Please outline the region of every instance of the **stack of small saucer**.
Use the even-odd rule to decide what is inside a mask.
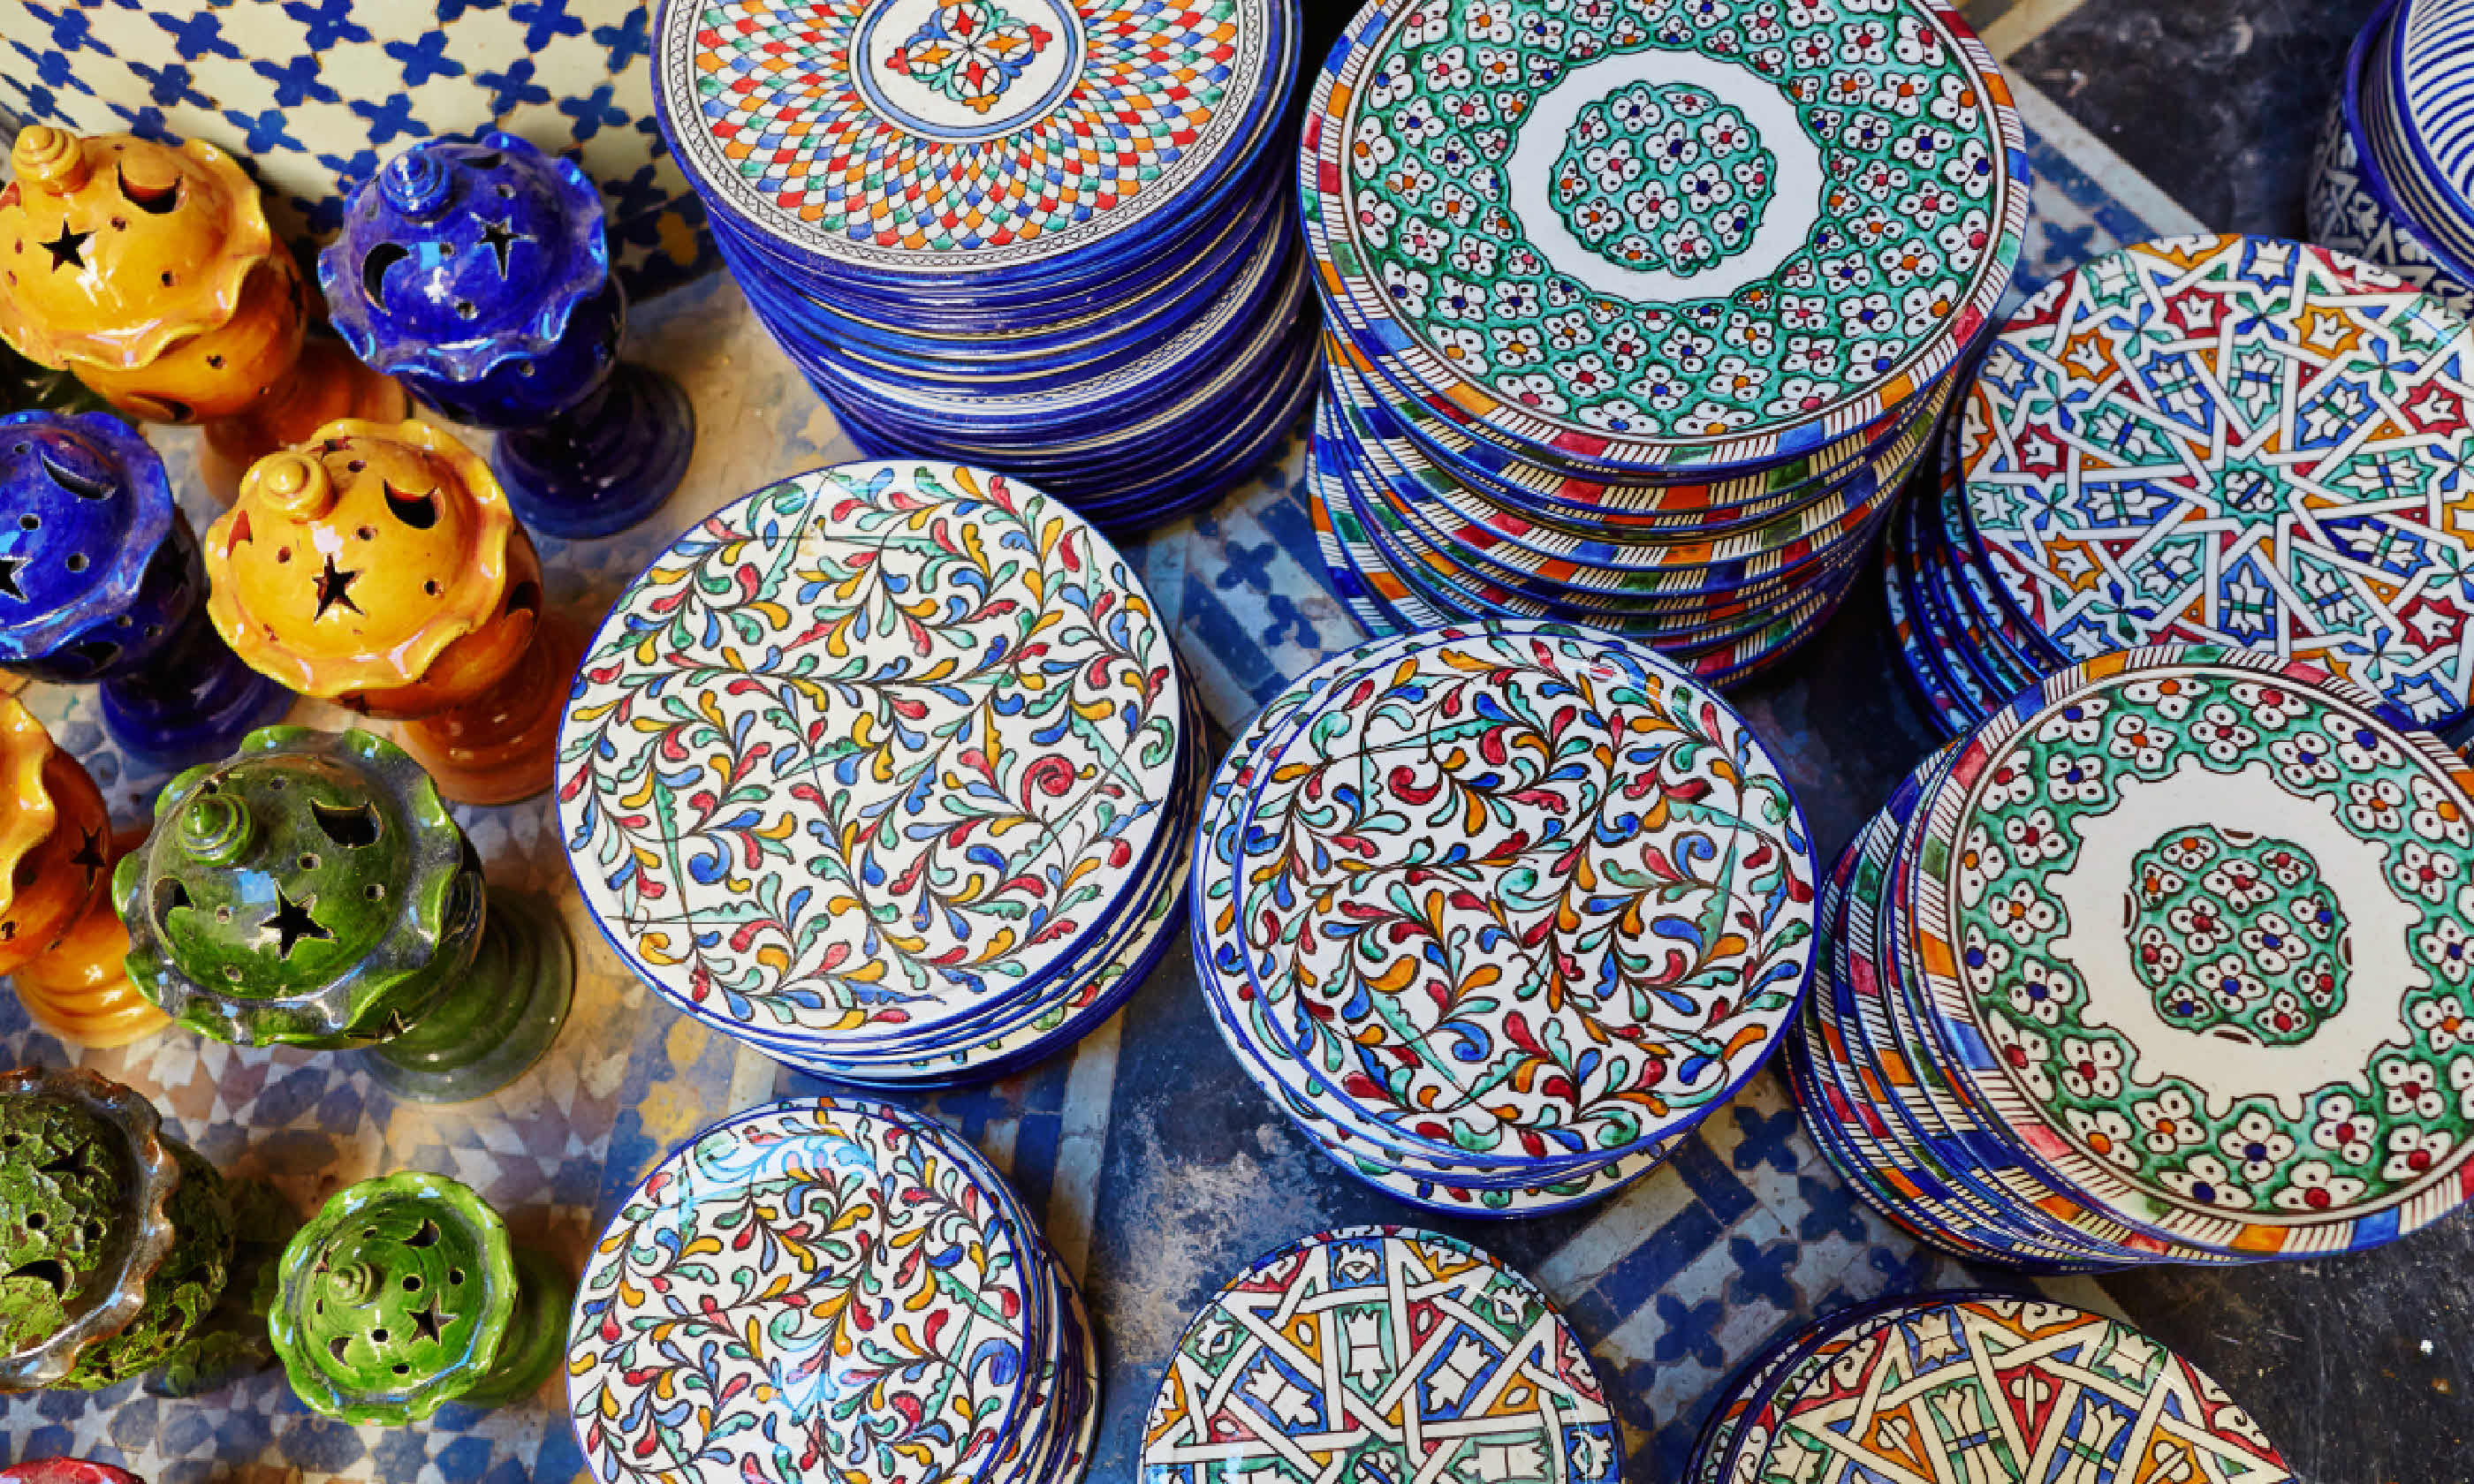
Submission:
[[[2227,1484],[2291,1484],[2293,1476],[2260,1428],[2213,1378],[2150,1337],[2120,1322],[2065,1304],[1982,1293],[1945,1293],[1895,1298],[1833,1313],[1799,1329],[1738,1373],[1706,1421],[1686,1476],[1695,1484],[1803,1484],[1815,1480],[1900,1480],[1914,1484],[1975,1484],[2029,1479],[2089,1484],[2135,1484],[2171,1479]]]
[[[760,1107],[715,1123],[661,1163],[626,1197],[586,1263],[566,1345],[570,1420],[594,1484],[635,1484],[656,1461],[663,1476],[701,1484],[830,1477],[843,1484],[909,1484],[963,1477],[992,1484],[1078,1484],[1086,1473],[1098,1414],[1099,1358],[1080,1294],[1016,1194],[964,1138],[928,1117],[865,1100],[828,1098]]]
[[[716,244],[758,314],[863,450],[929,455],[1032,478],[1104,525],[1150,524],[1205,500],[1249,469],[1296,421],[1312,384],[1312,334],[1277,136],[1298,72],[1295,0],[1213,0],[1094,13],[1057,0],[911,1],[822,8],[767,0],[717,9],[691,0],[666,0],[655,28],[656,104],[666,139],[710,212]]]
[[[1532,1214],[1595,1200],[1644,1173],[1755,1071],[1794,1012],[1812,960],[1813,873],[1802,815],[1762,745],[1710,687],[1634,641],[1571,625],[1502,620],[1377,640],[1319,666],[1268,705],[1235,740],[1206,796],[1191,887],[1198,970],[1221,1031],[1250,1079],[1346,1169],[1402,1201],[1459,1216]]]
[[[1119,1005],[1171,944],[1201,784],[1201,723],[1164,625],[1122,558],[1079,516],[1028,486],[969,467],[898,460],[816,470],[754,492],[689,530],[621,596],[587,653],[560,734],[560,823],[586,903],[624,960],[676,1009],[793,1065],[848,1083],[903,1086],[982,1080],[1038,1060],[1087,1034]]]
[[[1324,1484],[1334,1481],[1553,1481],[1557,1484],[1614,1484],[1623,1477],[1621,1435],[1582,1343],[1550,1300],[1522,1276],[1467,1242],[1440,1233],[1386,1225],[1320,1232],[1270,1254],[1229,1281],[1194,1318],[1171,1357],[1144,1426],[1139,1484]]]
[[[2312,240],[2380,264],[2462,312],[2474,313],[2474,69],[2465,64],[2466,46],[2474,40],[2474,13],[2457,0],[2385,0],[2358,36],[2347,58],[2341,89],[2321,129],[2306,203]]]
[[[1329,325],[1310,485],[1328,566],[1351,610],[1378,632],[1467,618],[1540,617],[1586,623],[1638,637],[1716,683],[1741,677],[1817,629],[1855,579],[1863,550],[1952,395],[1955,364],[2011,282],[2025,215],[2028,182],[2020,124],[1987,53],[1952,11],[1919,0],[1851,11],[1653,4],[1533,13],[1375,0],[1351,25],[1316,84],[1298,167],[1306,235]]]
[[[1861,1193],[1908,1230],[1970,1257],[2033,1269],[2082,1270],[2158,1261],[2225,1263],[2365,1249],[2429,1224],[2465,1200],[2473,1146],[2474,946],[2465,926],[2474,874],[2474,771],[2429,734],[2390,728],[2365,692],[2303,666],[2236,650],[2193,647],[2111,654],[2050,678],[1917,771],[1847,850],[1823,894],[1824,969],[1787,1061],[1814,1139]]]
[[[1907,671],[1952,735],[1966,731],[2053,668],[2107,651],[2161,643],[2218,643],[2312,662],[2373,690],[2399,724],[2441,728],[2463,714],[2474,680],[2474,491],[2462,470],[2474,407],[2474,331],[2465,318],[2376,267],[2321,249],[2257,237],[2171,238],[2110,252],[2060,276],[2025,303],[1990,343],[1928,494],[1901,514],[1886,553],[1889,599]]]

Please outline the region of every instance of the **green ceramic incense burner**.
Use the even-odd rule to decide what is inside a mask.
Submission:
[[[336,1194],[284,1250],[269,1331],[295,1393],[314,1411],[353,1424],[403,1424],[425,1419],[449,1400],[484,1408],[529,1396],[547,1379],[561,1353],[572,1286],[548,1257],[512,1245],[500,1216],[472,1189],[445,1176],[407,1172],[364,1181]]]
[[[89,1071],[21,1068],[0,1073],[0,1389],[99,1388],[166,1367],[198,1368],[188,1352],[206,1339],[199,1331],[225,1289],[234,1247],[232,1216],[219,1173],[193,1151],[162,1134],[159,1115],[144,1096]]]
[[[148,843],[122,858],[113,877],[114,901],[131,940],[127,970],[144,994],[190,1029],[234,1044],[366,1048],[366,1068],[389,1090],[417,1101],[449,1102],[482,1096],[520,1076],[553,1041],[572,996],[572,956],[562,926],[543,903],[486,888],[477,857],[425,772],[403,751],[372,733],[275,727],[253,732],[230,759],[184,771],[162,791]]]

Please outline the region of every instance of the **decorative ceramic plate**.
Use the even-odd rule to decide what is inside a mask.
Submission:
[[[1193,876],[1195,947],[1198,975],[1213,1012],[1215,1025],[1249,1080],[1346,1171],[1397,1199],[1423,1209],[1467,1217],[1508,1217],[1571,1208],[1600,1200],[1660,1164],[1681,1134],[1620,1157],[1562,1154],[1537,1134],[1492,1153],[1419,1147],[1299,1063],[1249,987],[1242,955],[1220,945],[1210,927],[1225,918],[1231,896],[1226,873],[1237,852],[1245,803],[1259,779],[1256,751],[1335,683],[1346,683],[1350,672],[1346,663],[1322,667],[1273,698],[1235,738],[1223,760],[1198,832],[1201,864]],[[1351,653],[1350,661],[1392,647],[1379,642]]]
[[[1654,571],[1623,572],[1549,561],[1546,572],[1522,563],[1524,554],[1438,520],[1429,507],[1401,500],[1369,447],[1336,421],[1335,456],[1359,520],[1391,557],[1515,613],[1572,618],[1663,642],[1686,642],[1730,634],[1806,593],[1854,560],[1844,537],[1865,531],[1878,504],[1837,513],[1829,534],[1714,561]],[[1711,556],[1710,547],[1678,548],[1694,557]]]
[[[2023,135],[1997,69],[1956,14],[1928,2],[1710,5],[1686,0],[1532,9],[1385,2],[1362,12],[1319,80],[1299,179],[1327,298],[1347,334],[1438,412],[1507,440],[1620,467],[1769,461],[1858,428],[1928,388],[2006,290],[2020,248],[2027,190]]]
[[[1852,1151],[1862,1189],[1911,1230],[1927,1233],[1970,1256],[2034,1267],[2050,1267],[2083,1256],[2040,1232],[2023,1238],[1995,1228],[2003,1208],[1980,1189],[1968,1169],[1919,1134],[1918,1113],[1902,1094],[1913,1078],[1904,1063],[1878,1052],[1872,1034],[1881,1011],[1871,945],[1857,948],[1856,938],[1874,925],[1862,903],[1880,894],[1901,826],[1917,802],[1919,776],[1913,774],[1843,855],[1837,872],[1845,880],[1825,890],[1821,911],[1834,949],[1828,982],[1817,986],[1806,1022],[1807,1070],[1836,1098],[1826,1100],[1830,1115],[1807,1120],[1825,1143]]]
[[[1084,952],[1043,993],[993,1019],[961,1023],[929,1041],[906,1041],[883,1052],[830,1058],[767,1043],[764,1048],[783,1061],[836,1080],[882,1088],[917,1088],[990,1078],[1039,1060],[1087,1035],[1118,1008],[1172,946],[1177,909],[1182,903],[1192,831],[1181,809],[1159,846],[1158,860],[1103,941]]]
[[[1268,0],[1191,0],[1090,12],[1062,0],[764,0],[734,4],[666,0],[655,25],[656,95],[689,175],[769,243],[852,270],[895,274],[947,273],[960,254],[978,271],[1035,264],[1195,205],[1194,192],[1227,174],[1247,152],[1293,43],[1284,7]]]
[[[1731,1392],[1724,1394],[1705,1421],[1703,1429],[1696,1439],[1686,1484],[1726,1484],[1725,1466],[1731,1454],[1744,1415],[1755,1398],[1778,1376],[1795,1357],[1795,1349],[1786,1346],[1756,1363],[1750,1376],[1738,1378]]]
[[[1358,476],[1343,455],[1326,443],[1309,468],[1309,511],[1333,588],[1363,625],[1374,633],[1414,633],[1451,625],[1545,618],[1538,607],[1511,600],[1498,603],[1461,588],[1443,573],[1410,560],[1394,558],[1371,524],[1361,520],[1354,510],[1363,496],[1349,488]],[[1600,612],[1574,619],[1629,637],[1643,630],[1665,657],[1710,685],[1722,687],[1745,679],[1810,634],[1827,620],[1852,582],[1856,568],[1852,564],[1836,576],[1734,624],[1721,625],[1704,637],[1675,637],[1655,620],[1643,624],[1632,616]],[[1544,621],[1564,621],[1561,612]]]
[[[2398,4],[2374,15],[2358,39],[2368,43],[2360,70],[2350,78],[2346,100],[2351,105],[2363,151],[2378,162],[2381,180],[2405,215],[2425,234],[2462,259],[2474,252],[2474,213],[2419,130],[2399,88],[2409,8]]]
[[[1002,1001],[962,1018],[911,1036],[892,1035],[834,1059],[840,1065],[924,1064],[915,1058],[964,1051],[977,1061],[1003,1043],[1017,1051],[1032,1034],[1053,1030],[1067,1014],[1078,1017],[1106,981],[1115,977],[1109,967],[1136,949],[1167,910],[1162,899],[1181,897],[1193,838],[1191,818],[1199,803],[1207,768],[1201,741],[1208,728],[1195,686],[1185,685],[1178,771],[1152,853],[1124,892],[1123,906],[1096,931],[1086,934],[1035,994]]]
[[[1930,512],[1937,523],[1936,543],[1947,556],[1957,580],[1957,597],[1989,637],[1990,657],[2014,682],[2012,692],[2039,680],[2058,664],[2047,643],[2025,627],[2010,604],[1999,596],[1989,575],[1966,555],[1976,550],[1965,510],[1964,470],[1954,452],[1956,425],[1947,425],[1933,474]]]
[[[1021,441],[1024,428],[1055,429],[1054,438],[1040,441],[1044,452],[1083,446],[1100,455],[1148,445],[1144,438],[1195,412],[1197,404],[1224,405],[1236,400],[1291,334],[1298,314],[1308,303],[1302,264],[1282,251],[1265,251],[1244,284],[1210,313],[1131,362],[1097,375],[1029,395],[1007,395],[1002,388],[967,388],[982,395],[932,396],[914,388],[868,385],[843,369],[833,371],[835,389],[847,394],[854,389],[908,420],[950,427],[962,440],[981,434]]]
[[[876,1484],[924,1484],[975,1475],[1006,1453],[1054,1378],[1039,1375],[1055,1313],[1054,1270],[986,1163],[957,1137],[921,1118],[860,1100],[821,1099],[758,1108],[715,1124],[659,1165],[626,1199],[586,1263],[567,1349],[570,1407],[587,1467],[601,1484],[660,1474],[716,1484],[788,1484],[823,1475]]]
[[[2071,658],[2158,643],[2223,643],[2313,661],[2380,694],[2398,714],[2429,726],[2462,711],[2474,678],[2474,491],[2461,467],[2474,417],[2474,341],[2466,320],[2379,269],[2308,246],[2227,235],[2167,239],[2103,255],[2052,282],[2022,307],[1996,340],[1967,402],[1961,443],[1969,515],[1996,576],[2031,624]]]
[[[1586,473],[1559,461],[1530,461],[1437,416],[1426,404],[1404,397],[1350,343],[1327,329],[1322,341],[1335,388],[1383,437],[1408,440],[1445,471],[1492,499],[1572,535],[1587,537],[1625,532],[1652,535],[1678,529],[1725,529],[1768,518],[1831,483],[1842,482],[1902,434],[1911,419],[1935,417],[1953,389],[1945,381],[1930,407],[1909,408],[1787,459],[1747,467],[1625,481],[1599,472]]]
[[[1980,1188],[1968,1167],[1916,1134],[1912,1113],[1897,1105],[1896,1092],[1913,1077],[1905,1063],[1877,1054],[1870,1033],[1880,1013],[1870,946],[1856,952],[1854,938],[1875,926],[1871,914],[1857,916],[1862,901],[1879,898],[1901,826],[1915,807],[1924,778],[1936,776],[1929,758],[1846,850],[1821,901],[1822,922],[1833,947],[1829,979],[1816,987],[1804,1026],[1805,1068],[1816,1079],[1811,1090],[1827,1090],[1826,1106],[1807,1101],[1808,1124],[1825,1143],[1834,1140],[1853,1155],[1861,1188],[1910,1229],[1925,1232],[1970,1256],[2035,1268],[2087,1261],[2088,1251],[2038,1230],[2022,1236],[2001,1222],[2008,1207]]]
[[[2364,70],[2379,61],[2375,42],[2386,36],[2387,4],[2358,35],[2346,60],[2342,88],[2324,118],[2313,158],[2305,208],[2310,241],[2339,251],[2366,259],[2397,274],[2461,313],[2474,312],[2474,273],[2401,211],[2377,160],[2359,136]]]
[[[1539,526],[1488,502],[1397,441],[1371,437],[1345,400],[1334,397],[1346,450],[1389,517],[1461,560],[1545,584],[1550,595],[1605,596],[1608,602],[1673,608],[1723,598],[1760,600],[1807,577],[1813,563],[1845,556],[1920,461],[1932,427],[1917,423],[1886,450],[1882,464],[1860,464],[1847,482],[1811,491],[1809,498],[1765,521],[1716,534],[1608,532],[1588,539]]]
[[[1931,798],[1913,906],[1916,960],[1938,1036],[1962,1053],[1947,1069],[2064,1182],[2120,1219],[2213,1252],[2341,1252],[2415,1229],[2461,1203],[2474,1123],[2460,1093],[2474,1084],[2474,949],[2464,926],[2474,902],[2474,771],[2426,734],[2396,732],[2359,692],[2242,652],[2191,650],[2107,657],[2052,679],[1988,722]]]
[[[1146,1422],[1141,1460],[1143,1484],[1315,1484],[1335,1479],[1556,1480],[1561,1484],[1611,1484],[1621,1477],[1621,1448],[1615,1425],[1581,1344],[1547,1300],[1524,1279],[1471,1246],[1437,1233],[1395,1227],[1358,1227],[1312,1235],[1257,1262],[1202,1308],[1180,1340]]]
[[[2283,1484],[2293,1477],[2264,1434],[2216,1381],[2141,1332],[2110,1319],[2062,1304],[1992,1297],[1918,1304],[1887,1321],[1875,1317],[1796,1366],[1740,1429],[1730,1478],[1748,1484],[1893,1478],[1935,1484],[2057,1478],[2099,1484],[2179,1478],[2228,1484]]]
[[[2024,1247],[2045,1242],[2108,1266],[2165,1259],[2216,1265],[2247,1259],[2237,1253],[2169,1239],[2084,1193],[2056,1173],[2043,1157],[2052,1138],[2032,1126],[2025,1128],[1977,1092],[1962,1059],[1943,1039],[1951,1022],[1934,1015],[1914,922],[1929,840],[1931,798],[1926,798],[1904,824],[1880,891],[1870,904],[1858,899],[1851,909],[1851,936],[1863,935],[1871,962],[1857,971],[1878,987],[1875,1002],[1858,1001],[1865,1034],[1878,1063],[1902,1063],[1909,1073],[1901,1085],[1901,1108],[1926,1158],[1940,1161],[1972,1193],[1992,1204],[2001,1219],[1987,1238]],[[2025,1042],[2015,1049],[2027,1060],[2054,1054]],[[1998,1042],[1994,1055],[2009,1061],[2014,1047]],[[1953,769],[1965,754],[1962,749],[1949,756]],[[2022,996],[2031,1006],[2040,1002],[2031,990]]]
[[[1776,1419],[1775,1404],[1782,1396],[1800,1392],[1852,1350],[1898,1322],[1900,1309],[1912,1306],[1912,1301],[1881,1300],[1819,1319],[1783,1343],[1773,1355],[1717,1413],[1710,1442],[1717,1450],[1695,1457],[1694,1484],[1705,1478],[1728,1483],[1750,1476],[1734,1471],[1757,1468],[1770,1443]]]
[[[1714,584],[1710,576],[1689,571],[1718,563],[1758,573],[1762,558],[1775,568],[1799,551],[1844,535],[1851,510],[1860,518],[1867,501],[1888,498],[1898,482],[1882,475],[1908,466],[1934,430],[1931,416],[1906,425],[1879,453],[1816,485],[1790,487],[1786,494],[1735,508],[1741,517],[1718,528],[1606,525],[1587,535],[1533,521],[1525,512],[1441,467],[1412,438],[1385,436],[1381,429],[1389,415],[1369,408],[1362,380],[1345,367],[1331,368],[1333,401],[1354,451],[1380,472],[1387,499],[1408,508],[1503,561],[1583,586],[1671,591]],[[1928,398],[1927,410],[1937,410],[1947,391]]]
[[[560,818],[586,899],[619,951],[656,988],[685,1008],[769,1037],[793,1037],[817,1054],[934,1025],[1031,992],[1114,911],[1152,850],[1179,760],[1180,686],[1168,636],[1134,576],[1082,519],[1029,487],[966,467],[904,461],[819,469],[755,492],[694,527],[624,593],[589,650],[561,737]]]
[[[1871,1087],[1889,1139],[1908,1166],[1928,1169],[1946,1184],[1938,1200],[1908,1202],[1904,1209],[1926,1232],[1958,1233],[2015,1261],[2053,1267],[2119,1266],[2158,1251],[2158,1242],[2055,1192],[2053,1181],[2008,1138],[2008,1126],[1991,1128],[1953,1083],[1947,1056],[1918,1017],[1919,977],[1904,950],[1916,849],[1924,830],[1919,814],[1955,758],[1955,750],[1944,750],[1902,785],[1865,840],[1844,906],[1848,993],[1832,985],[1832,1005],[1858,1086]],[[2221,1261],[2219,1255],[2195,1254],[2191,1260]]]
[[[2370,62],[2388,69],[2392,111],[2428,176],[2465,230],[2474,230],[2474,82],[2465,61],[2468,45],[2474,43],[2474,14],[2447,0],[2404,0],[2392,24],[2381,29],[2389,45]]]
[[[1251,993],[1245,957],[1226,940],[1234,922],[1233,874],[1249,802],[1276,759],[1276,744],[1300,718],[1311,717],[1336,686],[1346,687],[1370,658],[1397,654],[1398,644],[1377,639],[1345,653],[1302,675],[1259,707],[1231,740],[1211,778],[1197,832],[1196,860],[1189,881],[1189,922],[1200,980],[1242,1065],[1261,1088],[1327,1146],[1350,1139],[1388,1161],[1463,1179],[1532,1165],[1545,1146],[1492,1153],[1404,1144],[1394,1130],[1322,1085],[1297,1064],[1294,1054],[1262,1017],[1260,997]]]
[[[1505,622],[1407,636],[1374,654],[1272,743],[1242,830],[1233,939],[1270,1013],[1291,1023],[1292,1050],[1413,1145],[1511,1153],[1534,1134],[1564,1153],[1613,1157],[1697,1119],[1757,1067],[1802,991],[1809,965],[1813,873],[1801,814],[1760,744],[1716,695],[1640,646],[1567,625]]]

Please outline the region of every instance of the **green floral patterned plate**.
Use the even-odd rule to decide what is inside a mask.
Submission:
[[[1342,333],[1426,409],[1515,449],[1621,474],[1784,461],[1892,416],[1934,385],[2006,290],[2020,251],[2027,192],[2023,132],[1990,56],[1953,12],[1928,0],[1546,0],[1527,5],[1384,0],[1361,12],[1319,78],[1304,139],[1299,182],[1325,302]]]
[[[2368,693],[2300,665],[2217,648],[2106,655],[2049,680],[1997,715],[1968,742],[1931,799],[1915,875],[1912,947],[1925,999],[1959,1087],[2070,1190],[2130,1226],[2205,1252],[2259,1257],[2355,1250],[2416,1230],[2464,1202],[2474,1127],[2474,770],[2430,736],[2390,727]]]

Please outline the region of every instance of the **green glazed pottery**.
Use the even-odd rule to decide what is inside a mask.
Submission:
[[[0,1392],[44,1388],[95,1389],[180,1362],[226,1286],[234,1242],[231,1215],[219,1173],[189,1148],[162,1135],[159,1115],[144,1096],[89,1071],[21,1068],[0,1073]]]
[[[313,1411],[352,1424],[406,1424],[425,1419],[449,1400],[485,1408],[528,1396],[546,1380],[560,1354],[572,1285],[546,1256],[513,1247],[499,1214],[469,1187],[446,1177],[407,1171],[361,1182],[341,1191],[291,1240],[281,1258],[269,1332],[296,1395]]]
[[[143,993],[181,1023],[232,1044],[367,1048],[366,1068],[388,1090],[418,1101],[453,1102],[487,1094],[520,1075],[553,1041],[570,1003],[573,960],[563,928],[542,904],[489,893],[475,854],[428,777],[407,753],[370,733],[275,727],[253,732],[231,758],[181,773],[158,799],[155,832],[115,870],[113,898],[131,938],[128,971]]]

